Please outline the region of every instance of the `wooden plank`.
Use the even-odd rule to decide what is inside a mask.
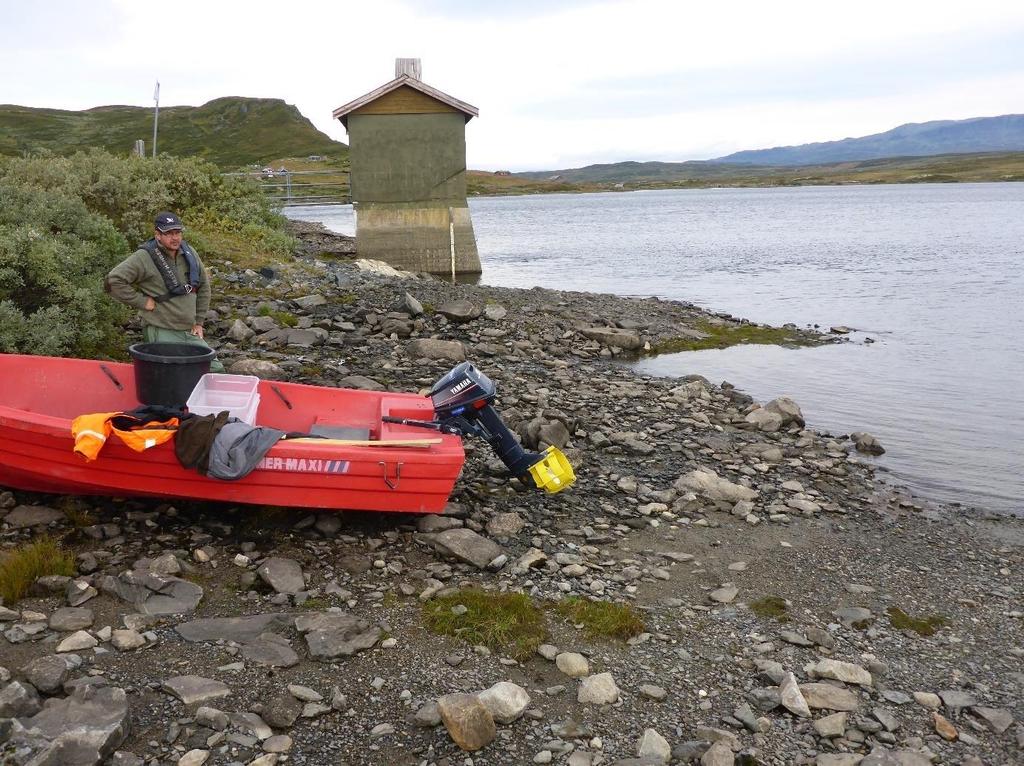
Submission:
[[[411,114],[444,113],[459,111],[450,105],[435,99],[419,91],[407,86],[403,86],[386,94],[354,111],[353,114]]]
[[[375,440],[358,440],[303,437],[283,440],[277,444],[304,443],[316,443],[328,445],[382,447],[426,447],[443,442],[441,437],[426,438]]]

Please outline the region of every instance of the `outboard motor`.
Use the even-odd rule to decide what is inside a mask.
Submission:
[[[474,435],[485,439],[514,476],[522,478],[529,474],[537,486],[553,494],[571,485],[575,480],[573,469],[559,448],[550,445],[543,453],[529,452],[520,445],[493,407],[497,386],[485,375],[468,362],[463,362],[437,381],[428,393],[435,411],[434,421],[423,421],[386,417],[385,421],[431,428],[461,436]]]

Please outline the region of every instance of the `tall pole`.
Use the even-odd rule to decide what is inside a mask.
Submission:
[[[160,85],[157,79],[154,94],[155,107],[154,118],[153,137],[152,156],[154,160],[157,155],[157,137],[159,108],[159,95]]]

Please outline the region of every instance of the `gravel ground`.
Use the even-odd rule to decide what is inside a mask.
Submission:
[[[320,384],[422,389],[450,368],[453,343],[499,384],[498,409],[529,448],[559,445],[577,468],[576,486],[548,496],[508,478],[485,444],[467,442],[468,460],[445,516],[307,512],[182,502],[83,500],[0,491],[0,538],[8,548],[46,533],[58,535],[78,557],[78,580],[98,591],[84,603],[95,647],[58,652],[73,630],[31,628],[69,604],[67,579],[41,581],[31,596],[0,611],[0,680],[13,682],[0,692],[0,730],[9,763],[28,762],[54,742],[29,736],[34,709],[14,692],[32,679],[51,688],[48,705],[73,698],[82,679],[125,691],[125,709],[106,724],[95,710],[83,715],[102,741],[93,760],[117,763],[488,764],[558,763],[1007,764],[1024,762],[1021,571],[1024,522],[971,509],[934,506],[874,477],[874,459],[858,453],[850,437],[809,431],[795,402],[757,403],[726,384],[638,377],[623,361],[646,346],[699,331],[702,322],[739,323],[685,304],[548,290],[502,290],[359,270],[350,260],[316,260],[310,252],[348,253],[345,242],[324,243],[320,232],[300,258],[262,274],[221,271],[210,335],[231,370]],[[594,638],[549,610],[549,645],[584,657],[590,678],[609,673],[619,693],[603,704],[578,700],[584,682],[539,653],[520,661],[423,628],[422,608],[438,595],[469,586],[528,594],[540,605],[573,595],[630,605],[644,617],[645,631],[629,641]],[[438,722],[434,701],[457,692],[476,694],[505,680],[525,691],[509,724]],[[116,586],[132,568],[199,586],[203,599],[180,614],[145,616],[146,599],[126,600]],[[285,614],[259,637],[224,632],[204,641],[188,641],[177,628],[196,619]],[[369,647],[318,660],[300,618],[351,619],[331,640],[367,635]],[[176,676],[197,676],[225,683],[229,694],[186,705],[164,688]],[[295,562],[304,577],[299,593],[279,592],[283,581],[256,571],[278,558]],[[75,654],[61,683],[29,666],[35,659]],[[288,646],[295,664],[273,667],[247,653],[255,646]],[[142,637],[139,648],[118,650],[104,630],[128,627]],[[42,508],[74,511],[46,525],[11,523]],[[915,619],[931,618],[937,629],[925,636],[899,622],[896,607]],[[779,695],[791,673],[810,715],[791,697]],[[465,750],[455,743],[468,735],[488,739],[479,749]],[[502,557],[482,562],[473,554],[496,544]],[[468,536],[461,547],[445,537],[448,527]],[[784,606],[775,613],[757,607],[769,596]],[[201,705],[230,714],[218,723]]]

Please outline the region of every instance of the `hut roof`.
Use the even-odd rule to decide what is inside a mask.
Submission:
[[[463,113],[467,122],[480,113],[477,108],[440,91],[409,75],[403,74],[393,80],[362,96],[336,109],[332,113],[334,119],[339,119],[347,129],[347,118],[349,114],[393,91],[403,86],[412,88]]]

